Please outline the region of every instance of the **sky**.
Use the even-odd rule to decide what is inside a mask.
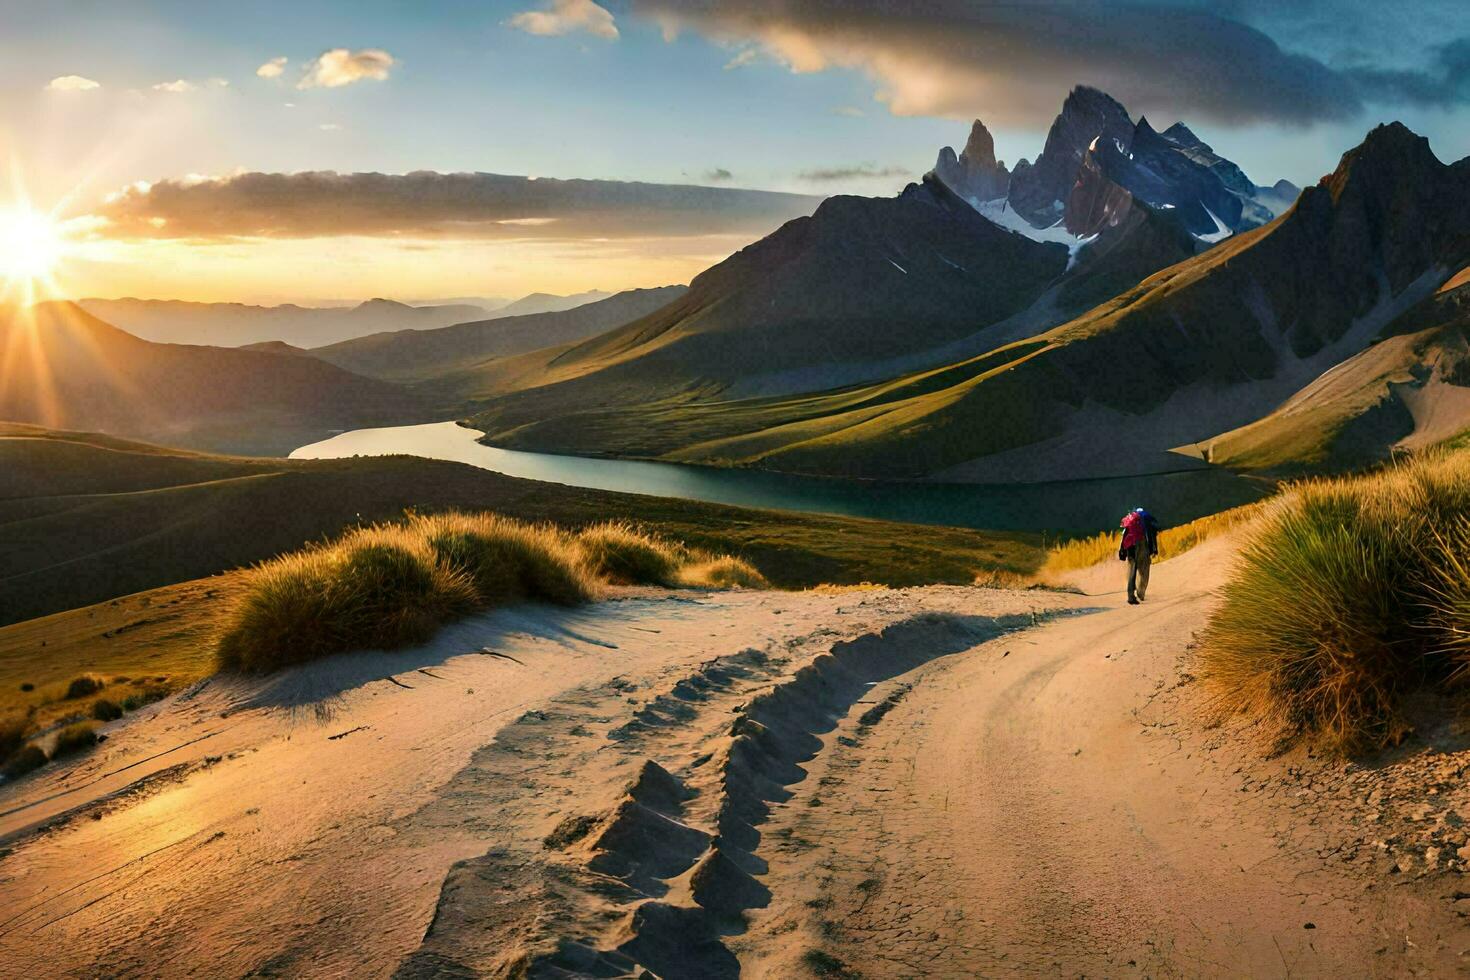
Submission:
[[[1088,0],[1023,3],[976,0],[606,0],[276,2],[5,0],[0,50],[0,225],[22,198],[65,223],[53,283],[64,294],[258,302],[494,296],[680,283],[833,193],[892,194],[929,169],[941,145],[962,145],[972,118],[986,121],[1006,162],[1036,155],[1066,92],[1077,82],[1100,86],[1161,129],[1179,118],[1258,182],[1313,183],[1376,122],[1399,118],[1424,135],[1445,162],[1470,154],[1470,32],[1459,3],[1339,0],[1116,3]]]

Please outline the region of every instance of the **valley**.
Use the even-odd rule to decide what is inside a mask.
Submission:
[[[1470,964],[1470,701],[1470,166],[1460,20],[1412,1],[1402,13],[1299,11],[1211,3],[1180,6],[530,0],[512,5],[341,5],[220,12],[34,10],[0,36],[0,109],[17,135],[0,221],[0,976],[876,980],[936,977],[1444,977]]]

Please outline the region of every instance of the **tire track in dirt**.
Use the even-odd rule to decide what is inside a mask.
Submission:
[[[662,978],[719,978],[739,976],[741,966],[726,940],[745,931],[748,913],[771,903],[763,829],[774,811],[788,802],[832,732],[876,685],[1037,620],[1031,611],[995,617],[921,613],[874,632],[835,642],[820,634],[787,644],[785,650],[749,650],[710,662],[639,699],[617,684],[568,696],[506,728],[454,781],[433,811],[412,820],[421,830],[439,820],[485,820],[485,833],[503,844],[452,868],[422,945],[399,966],[398,977],[464,976],[522,972],[529,976],[623,976],[647,970]],[[858,723],[871,728],[897,701],[868,706]],[[557,801],[581,800],[580,807],[564,813]],[[591,799],[607,801],[601,811],[586,812]]]

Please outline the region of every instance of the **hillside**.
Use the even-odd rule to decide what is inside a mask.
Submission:
[[[536,292],[527,295],[489,311],[491,318],[519,316],[544,313],[565,311],[610,298],[614,293],[595,289],[579,293],[564,295]]]
[[[1120,215],[1099,235],[1071,246],[1037,241],[994,224],[932,177],[891,199],[837,197],[697,277],[684,297],[644,319],[587,341],[492,364],[477,372],[486,404],[473,421],[506,445],[657,456],[714,437],[749,431],[752,422],[803,417],[825,409],[801,395],[897,377],[907,372],[970,357],[1064,321],[1157,269],[1194,254],[1194,243],[1169,217],[1144,207]],[[791,399],[772,416],[770,397]],[[689,411],[700,421],[667,423]]]
[[[686,287],[676,285],[650,289],[630,290],[568,309],[518,315],[502,315],[431,329],[408,329],[384,332],[310,350],[310,355],[356,373],[397,381],[418,381],[467,371],[484,361],[581,340],[640,318],[683,295]]]
[[[5,547],[0,549],[0,625],[236,568],[293,549],[354,524],[400,517],[405,510],[490,509],[524,519],[577,525],[625,518],[657,526],[662,533],[700,547],[743,554],[782,586],[809,586],[824,582],[890,581],[901,586],[933,581],[970,582],[979,569],[1032,570],[1042,557],[1033,536],[738,508],[638,495],[583,489],[506,477],[467,465],[402,456],[312,461],[212,456],[98,435],[0,423],[0,526],[5,528]]]
[[[267,307],[235,303],[203,303],[173,300],[107,299],[79,299],[78,305],[95,316],[141,338],[158,343],[203,344],[233,348],[275,340],[299,347],[315,347],[381,331],[414,328],[427,329],[486,317],[488,311],[481,306],[465,304],[413,306],[385,299],[373,299],[351,307],[306,307],[290,304]]]
[[[581,381],[530,390],[492,402],[476,420],[496,444],[631,454],[825,474],[1009,482],[1156,472],[1205,465],[1171,451],[1263,417],[1328,369],[1363,350],[1387,325],[1433,292],[1470,259],[1470,160],[1447,167],[1435,158],[1426,141],[1397,124],[1377,128],[1283,217],[1152,275],[1069,322],[1034,331],[996,328],[991,346],[933,369],[889,374],[886,380],[810,394],[741,399],[739,387],[624,407],[616,405],[616,385]],[[552,366],[587,362],[590,351],[631,343],[635,326],[557,356]],[[783,358],[786,344],[771,355],[756,329],[741,335],[768,360]],[[632,362],[600,373],[618,382],[640,381]],[[716,378],[736,361],[733,356],[703,373]]]
[[[1342,469],[1380,460],[1400,449],[1422,449],[1470,430],[1470,285],[1447,286],[1390,325],[1384,338],[1321,375],[1264,418],[1180,452],[1201,452],[1208,462],[1240,469]],[[1466,280],[1468,269],[1455,278]]]
[[[259,454],[282,454],[341,429],[426,419],[419,400],[400,387],[358,376],[313,358],[241,349],[148,342],[107,324],[71,303],[51,302],[12,312],[0,321],[3,381],[0,387],[0,418],[61,428],[93,430],[199,448]]]

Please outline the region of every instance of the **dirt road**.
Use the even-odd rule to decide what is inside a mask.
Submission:
[[[1189,646],[1225,564],[1224,545],[1198,551],[1161,568],[1152,597],[1141,608],[1120,604],[1121,595],[1097,596],[1111,609],[1055,622],[927,666],[876,693],[897,699],[879,725],[846,725],[812,771],[816,787],[771,824],[771,834],[804,843],[779,874],[790,886],[770,885],[777,899],[736,946],[748,975],[784,976],[811,949],[875,976],[1400,976],[1423,970],[1434,976],[1465,967],[1470,933],[1454,911],[1458,874],[1417,883],[1392,872],[1373,835],[1356,824],[1362,808],[1326,784],[1344,784],[1343,766],[1322,764],[1299,753],[1269,762],[1237,726],[1215,727],[1190,669]]]
[[[0,790],[0,972],[23,975],[563,976],[766,977],[833,976],[1307,976],[1449,974],[1469,959],[1456,839],[1470,759],[1458,732],[1369,768],[1265,752],[1238,724],[1214,725],[1190,673],[1190,635],[1202,625],[1229,551],[1221,542],[1160,566],[1145,606],[1123,606],[1107,568],[1087,595],[949,588],[796,594],[640,595],[581,611],[511,610],[452,628],[424,650],[339,658],[256,686],[213,684],[119,725],[97,756]]]

